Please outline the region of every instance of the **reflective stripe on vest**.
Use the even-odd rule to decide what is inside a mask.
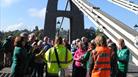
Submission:
[[[68,61],[68,51],[66,47],[66,52],[65,61],[58,61],[62,64],[64,64],[69,63],[73,61],[73,59],[72,59]],[[51,63],[57,63],[57,59],[56,61],[52,61],[50,60],[51,58],[51,51],[49,52],[48,61],[46,62]]]
[[[110,64],[110,62],[95,62],[95,64]]]
[[[64,64],[72,62],[73,58],[72,60],[66,61],[58,61],[62,64]],[[46,61],[49,63],[57,63],[57,61]]]
[[[109,57],[110,55],[106,53],[102,53],[98,56],[102,58],[103,57],[104,58],[105,57]]]
[[[96,68],[95,70],[103,71],[110,70],[110,68]]]

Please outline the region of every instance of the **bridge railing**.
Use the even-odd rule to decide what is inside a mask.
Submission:
[[[138,32],[129,27],[123,23],[116,19],[104,12],[99,9],[101,8],[96,7],[90,3],[86,0],[72,0],[73,3],[87,16],[88,16],[89,19],[98,27],[110,38],[116,43],[117,41],[117,39],[122,38],[124,39],[127,46],[132,52],[131,52],[135,58],[134,61],[138,66],[138,49],[135,45],[135,40],[137,35],[138,37]]]
[[[107,0],[110,2],[117,5],[129,10],[133,12],[138,15],[138,5],[126,0]]]

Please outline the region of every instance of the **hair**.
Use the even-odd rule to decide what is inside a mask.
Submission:
[[[87,44],[90,45],[94,47],[95,49],[96,44],[95,46],[95,41],[94,40],[90,40],[92,41]]]
[[[121,47],[125,46],[125,43],[124,39],[118,39],[118,41],[117,39],[118,43],[122,44],[121,45]]]
[[[63,43],[62,38],[61,36],[56,36],[55,40],[55,44],[62,44]]]
[[[14,46],[22,47],[22,42],[24,41],[23,37],[19,36],[18,35],[15,39],[14,44]]]
[[[124,39],[118,39],[118,42],[123,43],[124,43]]]
[[[83,42],[81,41],[79,42],[78,43],[78,47],[81,48],[79,47],[83,48]]]
[[[43,39],[43,41],[47,40],[47,42],[49,38],[47,37],[49,36],[45,36]]]
[[[19,35],[22,37],[27,37],[28,39],[28,33],[27,32],[23,32]]]
[[[41,40],[40,39],[37,43],[38,46],[42,45],[43,41]]]
[[[97,35],[95,39],[95,42],[97,46],[107,46],[106,39],[104,36],[105,35]]]

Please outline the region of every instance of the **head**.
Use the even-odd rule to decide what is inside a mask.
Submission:
[[[80,42],[78,42],[78,48],[84,49],[83,48],[83,44],[80,40]]]
[[[111,39],[108,39],[106,40],[107,44],[112,43],[113,43]]]
[[[53,47],[55,43],[54,40],[51,40],[50,43]]]
[[[76,45],[78,48],[78,44],[81,40],[80,39],[76,39]]]
[[[58,45],[63,43],[62,38],[63,37],[57,36],[56,36],[55,40],[55,44],[59,44]]]
[[[76,45],[76,40],[73,40],[72,43],[72,45]]]
[[[97,35],[95,39],[96,46],[107,46],[106,39],[103,35]]]
[[[43,45],[43,42],[44,41],[40,40],[37,42],[37,45],[40,49]]]
[[[92,41],[88,43],[89,48],[90,48],[94,49],[95,47],[95,41],[94,40],[90,40]]]
[[[20,35],[21,38],[22,36],[27,43],[28,40],[28,33],[26,32],[22,32]]]
[[[33,33],[29,34],[29,36],[28,41],[33,43],[36,39],[36,37],[34,33]]]
[[[63,42],[64,44],[68,44],[68,40],[65,38],[63,38]]]
[[[48,43],[49,38],[46,36],[45,36],[43,40],[44,42]]]
[[[20,47],[24,47],[25,46],[25,42],[23,37],[19,36],[18,35],[15,39],[14,44],[14,46]]]
[[[117,40],[118,44],[118,48],[121,49],[124,47],[125,47],[125,43],[123,39],[119,39]]]
[[[81,41],[85,43],[85,41],[86,43],[88,39],[86,37],[82,37],[81,40]]]

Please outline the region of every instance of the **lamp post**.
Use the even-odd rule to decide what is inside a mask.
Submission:
[[[134,25],[134,28],[137,32],[138,25],[136,25],[138,24]]]
[[[58,29],[57,30],[56,36],[59,36],[60,28],[60,26],[56,28]],[[58,24],[60,25],[60,23],[59,19],[56,24],[57,24],[57,26],[59,25]]]

